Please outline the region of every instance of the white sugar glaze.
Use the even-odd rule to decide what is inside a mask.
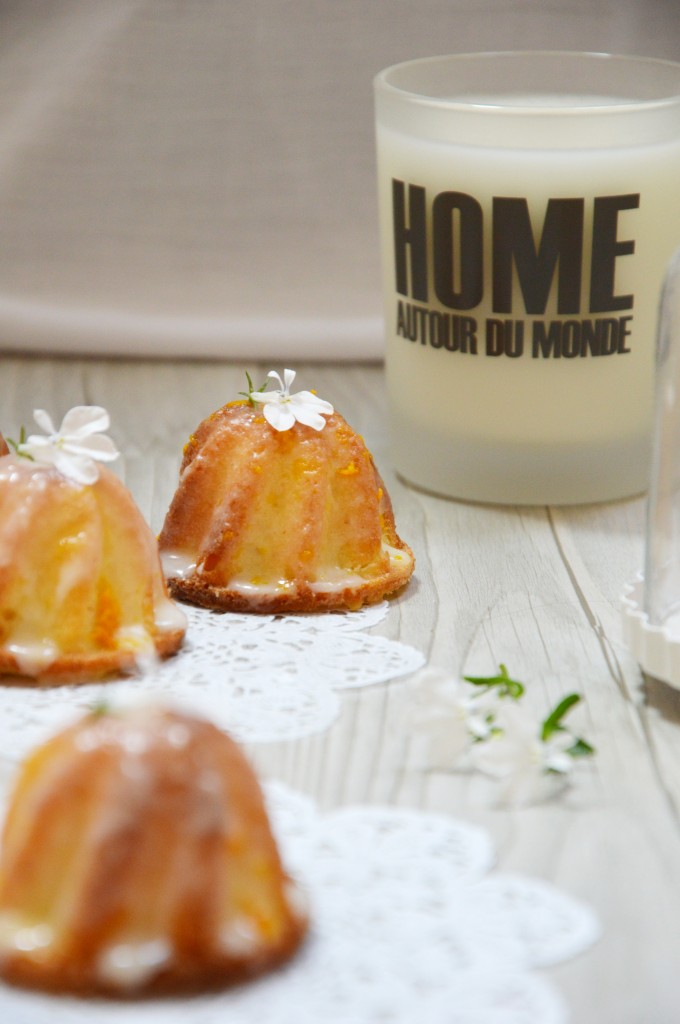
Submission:
[[[318,593],[331,593],[362,585],[372,576],[368,572],[365,577],[355,571],[338,567],[329,567],[324,569],[319,579],[304,582],[309,589]],[[232,592],[245,596],[274,596],[283,592],[296,590],[298,584],[296,580],[282,579],[265,583],[234,577],[224,585]],[[161,553],[161,562],[167,579],[189,579],[202,573],[195,554],[165,551]],[[381,544],[381,553],[389,556],[390,568],[412,563],[412,557],[408,551],[391,546],[383,540]]]

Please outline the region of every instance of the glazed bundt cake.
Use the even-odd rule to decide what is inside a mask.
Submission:
[[[187,623],[184,614],[169,598],[161,569],[156,540],[124,485],[104,467],[94,467],[94,483],[83,483],[71,478],[49,461],[39,461],[40,457],[64,459],[64,451],[57,442],[40,450],[19,444],[17,452],[0,457],[0,673],[39,677],[42,682],[87,679],[134,669],[141,659],[173,653],[181,644]]]
[[[306,931],[307,919],[301,894],[283,870],[256,777],[236,744],[211,723],[176,711],[139,707],[120,713],[97,709],[36,749],[19,774],[6,819],[0,858],[0,976],[12,983],[60,992],[130,996],[206,988],[242,980],[292,956]]]
[[[287,426],[273,426],[269,407],[258,403],[272,393],[252,393],[250,400],[229,403],[202,422],[185,448],[179,483],[158,541],[171,595],[208,607],[235,611],[302,612],[324,609],[353,609],[379,600],[401,588],[413,573],[413,553],[397,535],[391,502],[365,443],[336,411],[324,412],[320,428],[301,421],[299,412]],[[275,415],[289,411],[284,402]]]

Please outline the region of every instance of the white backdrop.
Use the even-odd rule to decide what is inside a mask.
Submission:
[[[190,0],[0,0],[0,350],[253,358],[379,359],[383,351],[374,163],[372,78],[382,67],[410,57],[485,49],[588,49],[680,59],[680,6],[671,0]]]

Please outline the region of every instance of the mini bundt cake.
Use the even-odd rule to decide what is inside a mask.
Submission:
[[[20,453],[29,446],[18,445],[18,452],[0,456],[0,675],[15,674],[39,678],[41,682],[92,679],[117,671],[132,671],[142,659],[171,654],[181,645],[187,619],[168,595],[158,555],[157,542],[126,487],[105,467],[94,467],[94,483],[77,482],[54,465]],[[47,454],[64,454],[55,442]]]
[[[337,412],[324,413],[321,430],[297,419],[290,426],[274,428],[262,408],[248,400],[229,403],[202,422],[185,448],[179,483],[158,541],[171,595],[197,604],[224,610],[277,613],[356,608],[379,600],[401,588],[413,573],[414,561],[410,548],[397,536],[390,499],[365,443]]]
[[[255,775],[237,745],[211,723],[174,710],[140,707],[120,713],[95,709],[37,749],[23,766],[13,792],[5,824],[0,859],[0,976],[11,983],[52,991],[132,997],[165,992],[194,991],[240,981],[274,966],[292,955],[306,932],[307,917],[302,894],[284,872]]]

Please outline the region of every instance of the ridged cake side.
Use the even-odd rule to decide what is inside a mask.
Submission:
[[[413,554],[397,534],[390,500],[366,445],[337,412],[328,417],[321,432],[296,422],[290,430],[276,432],[257,409],[243,401],[225,406],[202,423],[185,449],[179,484],[158,540],[171,594],[205,606],[236,610],[277,611],[307,611],[322,608],[354,608],[380,599],[405,585],[413,570]]]
[[[133,669],[139,657],[170,654],[180,646],[185,630],[186,618],[169,598],[160,565],[156,541],[125,486],[103,467],[95,484],[84,486],[72,482],[50,467],[34,466],[29,460],[10,455],[0,458],[0,673],[16,673],[46,680],[91,678],[121,669]]]
[[[279,963],[295,950],[308,924],[296,889],[284,873],[255,775],[236,744],[209,722],[168,710],[139,709],[125,714],[93,713],[47,742],[26,762],[15,789],[4,831],[0,869],[0,974],[11,982],[56,991],[123,995],[200,989],[239,980]]]

